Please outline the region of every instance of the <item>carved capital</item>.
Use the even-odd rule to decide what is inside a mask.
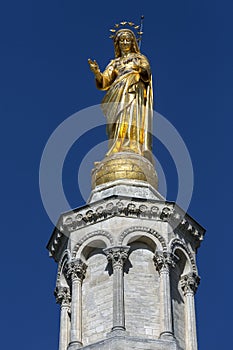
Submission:
[[[153,259],[157,271],[160,273],[163,271],[165,271],[169,272],[170,267],[174,267],[175,265],[175,257],[173,254],[166,252],[156,252]]]
[[[81,259],[78,259],[67,263],[66,268],[66,274],[67,278],[72,280],[73,281],[74,279],[78,279],[82,281],[85,277],[87,266]]]
[[[117,247],[113,247],[105,249],[104,248],[104,253],[105,253],[109,262],[111,262],[113,269],[119,268],[122,269],[125,261],[128,257],[128,254],[130,247],[126,246],[121,246]]]
[[[68,287],[57,286],[54,291],[54,295],[56,299],[56,303],[60,304],[62,306],[66,306],[70,307],[71,298],[70,291]]]
[[[196,291],[200,282],[200,277],[194,273],[190,273],[190,274],[185,275],[181,277],[180,281],[182,292],[183,290],[184,295],[187,295],[188,293],[195,294]]]

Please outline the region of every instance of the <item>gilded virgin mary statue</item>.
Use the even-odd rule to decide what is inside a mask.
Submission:
[[[117,30],[113,37],[115,58],[111,60],[103,72],[101,72],[96,61],[88,60],[91,70],[94,74],[97,88],[106,92],[101,104],[102,109],[107,121],[107,134],[109,141],[108,151],[106,155],[105,164],[112,159],[119,163],[119,169],[123,160],[135,166],[139,162],[152,161],[152,139],[151,134],[153,111],[153,101],[152,78],[150,66],[148,59],[140,52],[136,36],[132,30],[127,28]],[[111,182],[113,175],[109,173]],[[128,170],[128,175],[134,177],[138,177],[131,175]],[[125,24],[131,22],[122,22]],[[100,174],[103,175],[101,170]]]

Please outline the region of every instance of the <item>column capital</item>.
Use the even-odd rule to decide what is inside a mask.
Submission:
[[[83,280],[85,277],[87,266],[81,259],[76,259],[78,260],[74,260],[67,263],[66,268],[66,274],[67,278],[72,280],[77,279],[83,281]]]
[[[187,295],[189,293],[194,295],[195,294],[197,289],[200,282],[200,277],[194,273],[189,273],[189,274],[181,276],[180,282],[181,284],[181,288],[184,294],[185,295]]]
[[[62,306],[66,306],[70,307],[71,298],[70,289],[67,287],[57,286],[54,291],[54,295],[56,299],[56,303],[60,304]]]
[[[104,249],[104,253],[106,254],[108,261],[112,263],[113,268],[123,268],[124,263],[127,258],[128,258],[128,254],[130,247],[128,246],[114,246],[116,247],[112,247]]]
[[[175,265],[176,260],[174,254],[167,252],[157,251],[154,256],[153,260],[157,271],[160,273],[160,272],[166,270],[168,273],[170,268],[170,267],[174,267]]]

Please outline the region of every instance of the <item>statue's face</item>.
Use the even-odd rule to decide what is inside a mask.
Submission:
[[[132,43],[132,37],[130,33],[125,32],[124,34],[124,32],[120,35],[119,40],[119,46],[122,53],[126,53],[131,51]]]

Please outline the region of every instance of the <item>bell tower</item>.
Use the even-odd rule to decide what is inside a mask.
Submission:
[[[92,190],[86,205],[62,214],[59,219],[47,246],[50,255],[58,265],[57,280],[54,294],[60,307],[60,327],[59,350],[187,350],[198,350],[197,343],[195,309],[195,294],[200,280],[196,263],[196,254],[206,231],[174,202],[166,200],[158,191],[158,179],[152,159],[152,137],[153,99],[151,74],[149,62],[145,56],[141,54],[133,28],[139,27],[130,22],[121,22],[112,29],[115,53],[115,57],[101,74],[97,61],[88,60],[95,77],[97,87],[106,91],[102,106],[107,123],[107,134],[109,138],[109,148],[104,159],[95,164],[92,174]]]
[[[197,350],[197,345],[194,296],[199,283],[199,278],[196,263],[196,254],[205,232],[201,226],[173,202],[165,201],[154,187],[145,182],[122,179],[99,185],[93,190],[87,205],[61,215],[47,247],[52,257],[58,264],[57,284],[55,290],[56,301],[61,305],[59,350],[96,349],[149,349],[168,350],[172,349]]]

